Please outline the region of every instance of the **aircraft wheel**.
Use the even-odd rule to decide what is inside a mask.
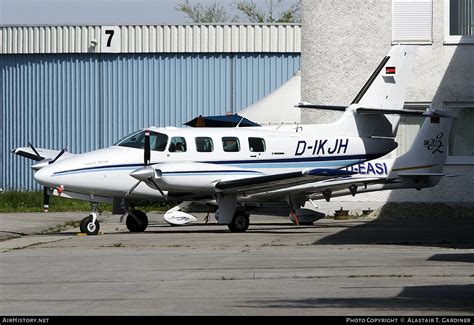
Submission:
[[[80,229],[81,227],[81,232],[85,233],[88,235],[97,235],[100,229],[100,224],[97,219],[94,224],[93,221],[92,223],[93,217],[91,216],[89,216],[85,218],[81,221]]]
[[[86,229],[87,221],[88,220],[90,216],[86,217],[81,220],[79,228],[80,228],[80,232],[82,233],[86,233]]]
[[[232,220],[228,227],[231,232],[244,232],[248,229],[249,225],[249,214],[246,213],[242,211],[236,211]]]
[[[148,225],[148,220],[147,215],[142,211],[138,210],[134,210],[130,212],[130,213],[127,217],[126,221],[126,225],[130,232],[144,232]]]

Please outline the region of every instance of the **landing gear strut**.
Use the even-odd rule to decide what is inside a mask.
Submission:
[[[84,233],[88,235],[97,235],[99,232],[100,228],[100,224],[98,220],[97,219],[99,213],[100,215],[100,212],[97,207],[99,205],[96,203],[91,203],[91,213],[85,218],[81,220],[80,225],[80,229],[81,233]]]

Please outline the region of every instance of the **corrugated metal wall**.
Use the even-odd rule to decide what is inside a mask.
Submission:
[[[66,145],[71,152],[83,152],[110,145],[119,138],[137,129],[152,125],[159,126],[178,126],[199,115],[214,115],[236,112],[265,96],[293,76],[300,66],[300,53],[205,53],[187,54],[183,53],[169,54],[92,54],[21,55],[1,55],[0,63],[1,155],[1,189],[39,189],[34,182],[29,167],[32,162],[8,153],[9,149],[27,145],[28,140],[38,147],[60,149]]]
[[[192,25],[133,25],[111,26],[12,26],[0,27],[0,54],[77,53],[211,53],[301,53],[301,26],[297,24],[199,24]]]

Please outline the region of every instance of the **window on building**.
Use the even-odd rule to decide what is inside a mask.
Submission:
[[[249,148],[251,152],[265,152],[266,147],[265,144],[265,140],[261,138],[254,138],[252,137],[248,139],[249,143]]]
[[[171,152],[186,152],[187,148],[186,146],[186,142],[185,138],[181,137],[173,137],[170,142],[169,148],[168,151]]]
[[[196,137],[195,140],[197,152],[212,152],[213,150],[213,142],[212,138],[208,137]]]
[[[432,42],[433,10],[433,0],[392,0],[392,41],[395,43],[419,43],[424,44]]]
[[[454,109],[456,116],[453,120],[452,128],[449,140],[449,154],[448,163],[474,163],[474,102],[472,106],[463,104],[459,105],[454,104],[446,106],[449,108]]]
[[[396,150],[396,156],[400,156],[407,152],[411,146],[414,140],[424,121],[424,117],[402,116],[400,120],[396,139],[398,146]]]
[[[445,105],[455,116],[451,129],[448,146],[448,156],[446,164],[474,164],[474,103],[453,103]],[[404,154],[410,147],[425,118],[423,117],[405,117],[401,117],[396,140],[399,144],[396,151],[396,157]],[[406,109],[415,108],[427,108],[424,103],[419,105],[410,105],[405,107]]]
[[[474,0],[445,0],[445,6],[446,24],[445,28],[446,32],[445,39],[446,43],[474,43]]]
[[[240,150],[240,142],[238,138],[234,137],[224,137],[222,138],[223,150],[226,152],[239,152]]]

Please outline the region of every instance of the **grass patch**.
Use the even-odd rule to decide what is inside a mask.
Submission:
[[[41,191],[36,192],[32,191],[2,191],[0,194],[0,213],[15,212],[43,212],[43,192]],[[75,212],[90,211],[90,202],[64,198],[54,196],[50,196],[49,209],[50,212]],[[166,211],[180,203],[177,202],[138,201],[134,203],[135,208],[145,212],[154,211]],[[112,211],[112,205],[101,203],[99,206],[100,210],[105,211]]]
[[[0,212],[43,212],[43,192],[23,191],[5,191],[0,193]],[[89,202],[74,200],[51,196],[49,206],[49,211],[54,212],[64,212],[87,211],[91,208]]]

